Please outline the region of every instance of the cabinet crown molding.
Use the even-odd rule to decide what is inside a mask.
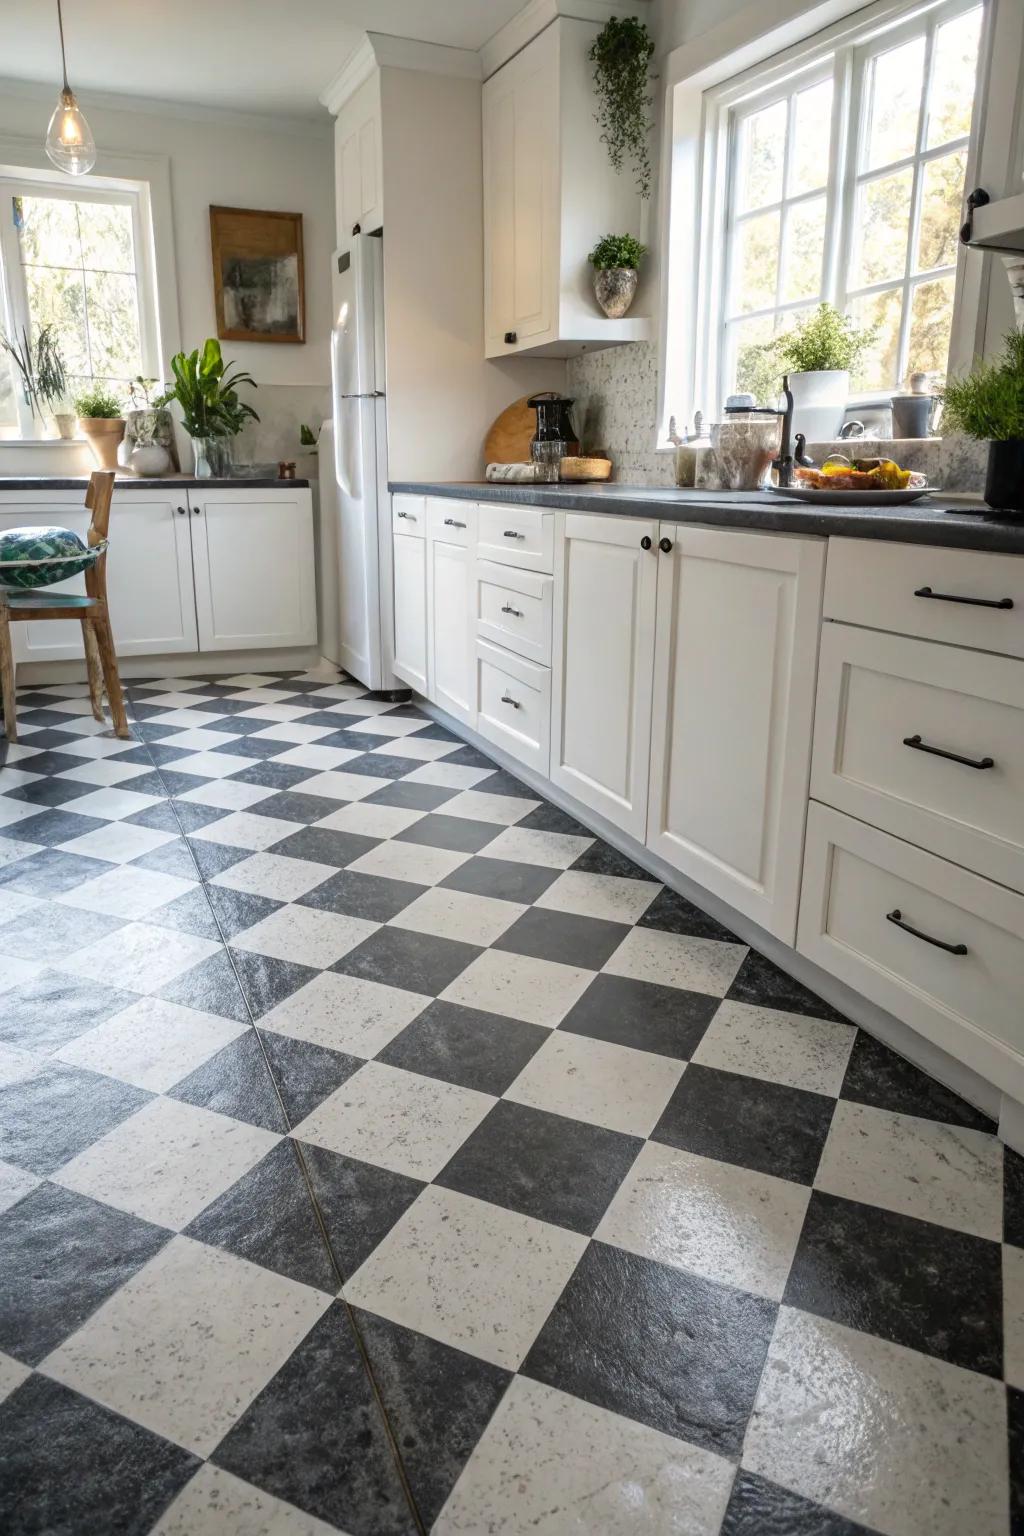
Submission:
[[[484,80],[491,76],[555,20],[564,17],[603,24],[614,15],[629,15],[645,17],[649,14],[647,0],[528,0],[527,4],[485,43],[479,53]]]
[[[481,55],[472,50],[446,46],[411,38],[368,32],[364,40],[320,94],[319,100],[332,114],[337,115],[362,84],[379,68],[384,67],[418,70],[430,73],[480,80],[481,76]]]

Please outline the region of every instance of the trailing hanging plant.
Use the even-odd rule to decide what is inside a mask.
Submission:
[[[644,200],[650,196],[652,175],[648,140],[652,124],[649,110],[654,99],[648,90],[650,60],[654,52],[654,44],[646,25],[633,17],[618,18],[613,16],[600,31],[590,48],[589,57],[594,64],[594,87],[600,103],[595,116],[613,168],[619,172],[627,160],[631,163],[638,190]]]

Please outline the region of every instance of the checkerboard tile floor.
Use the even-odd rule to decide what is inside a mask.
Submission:
[[[5,1533],[158,1532],[166,1536],[593,1532],[709,1536],[992,1536],[1024,1531],[1024,1486],[1012,1470],[1024,1444],[1024,1169],[984,1117],[855,1028],[719,925],[413,707],[375,701],[332,671],[160,680],[130,686],[133,743],[95,725],[82,686],[38,687],[20,696],[20,744],[7,748],[0,778],[0,1527]]]

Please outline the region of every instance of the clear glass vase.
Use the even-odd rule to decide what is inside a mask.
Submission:
[[[191,442],[194,458],[194,474],[197,479],[220,478],[227,476],[230,472],[231,462],[230,444],[228,439],[221,437],[191,437]]]

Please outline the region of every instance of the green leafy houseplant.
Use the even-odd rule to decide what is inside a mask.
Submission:
[[[33,416],[42,416],[44,406],[53,412],[66,400],[67,386],[66,372],[55,325],[41,327],[33,350],[27,331],[23,327],[20,340],[0,333],[0,347],[11,359],[17,370],[25,396]]]
[[[1013,331],[1005,336],[1001,355],[993,363],[978,362],[970,374],[949,380],[943,392],[943,433],[958,432],[989,443],[987,476],[984,497],[991,507],[1018,515],[1024,512],[1024,333]]]
[[[612,16],[592,42],[588,57],[594,65],[594,84],[599,104],[595,116],[613,168],[620,172],[627,160],[631,163],[638,190],[644,200],[650,196],[652,177],[648,137],[652,126],[650,111],[653,98],[648,89],[650,60],[654,52],[654,44],[646,25],[633,17],[619,18]]]
[[[783,372],[793,373],[826,370],[848,371],[854,367],[875,338],[876,330],[856,327],[850,318],[842,315],[832,304],[823,303],[792,330],[781,333],[769,346],[773,347]]]
[[[79,418],[85,420],[116,420],[121,418],[121,406],[116,396],[101,387],[96,387],[82,391],[75,396],[73,404]]]
[[[609,234],[599,239],[589,254],[588,261],[596,270],[607,270],[617,268],[637,269],[647,253],[647,248],[631,235],[613,235]]]
[[[171,359],[173,381],[151,402],[156,409],[177,400],[185,430],[192,439],[228,438],[237,434],[249,419],[259,421],[258,415],[251,405],[238,399],[237,389],[241,385],[257,387],[250,375],[224,362],[219,341],[208,337],[201,351],[197,349],[188,354],[180,352]]]

